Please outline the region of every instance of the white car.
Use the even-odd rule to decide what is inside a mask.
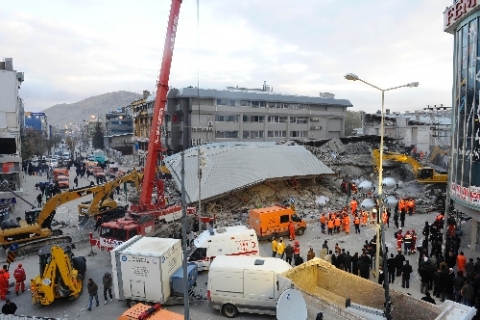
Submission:
[[[54,160],[50,161],[50,164],[49,164],[51,168],[56,168],[58,165],[58,161]]]

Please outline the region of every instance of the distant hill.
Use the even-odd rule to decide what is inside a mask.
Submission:
[[[48,118],[49,124],[64,127],[64,125],[69,125],[69,123],[82,124],[84,120],[90,120],[91,115],[104,114],[109,111],[128,106],[132,102],[141,98],[143,96],[137,93],[125,91],[117,91],[94,96],[75,103],[67,104],[59,104],[44,110]]]

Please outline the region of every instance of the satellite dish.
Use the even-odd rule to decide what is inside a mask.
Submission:
[[[303,297],[299,290],[292,289],[286,289],[280,296],[277,302],[276,312],[277,314],[277,320],[307,320],[307,306]]]

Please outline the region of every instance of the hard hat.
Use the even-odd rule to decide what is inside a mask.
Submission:
[[[280,237],[279,240],[283,240],[283,237]]]
[[[377,213],[377,210],[375,209],[372,210],[373,213]]]
[[[21,262],[19,265],[18,263],[18,267],[21,268],[22,266]]]
[[[297,239],[294,243],[295,245],[299,245],[299,241]]]

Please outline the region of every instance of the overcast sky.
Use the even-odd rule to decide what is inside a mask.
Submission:
[[[452,4],[453,0],[297,0],[200,0],[198,24],[196,0],[183,0],[169,85],[177,88],[200,84],[201,88],[223,89],[229,86],[260,88],[265,80],[276,92],[301,95],[318,96],[319,92],[331,92],[338,98],[350,99],[355,109],[373,112],[380,109],[381,93],[359,82],[346,81],[343,77],[346,73],[354,73],[363,79],[383,88],[405,84],[414,81],[420,82],[420,87],[399,89],[386,94],[386,107],[394,111],[421,110],[427,105],[440,104],[451,106],[453,36],[443,32],[442,24],[444,8]],[[38,111],[60,103],[71,103],[102,93],[124,90],[140,93],[145,89],[153,91],[159,71],[171,0],[77,0],[28,0],[16,1],[0,0],[0,58],[13,57],[14,68],[25,73],[25,80],[19,93],[25,101],[27,111]]]

